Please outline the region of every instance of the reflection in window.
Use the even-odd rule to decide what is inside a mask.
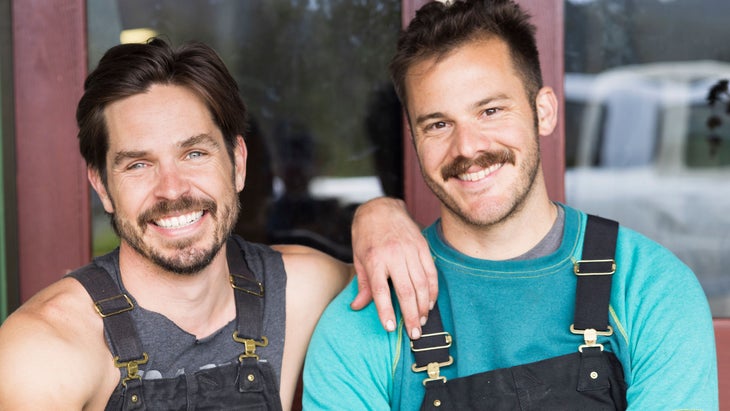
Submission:
[[[105,50],[118,43],[122,32],[128,35],[138,28],[165,37],[175,46],[186,40],[204,41],[217,50],[237,80],[250,113],[251,131],[246,137],[249,153],[247,182],[242,197],[242,213],[236,231],[251,241],[305,243],[322,249],[344,260],[350,260],[350,218],[355,205],[382,193],[402,197],[400,108],[391,88],[386,66],[393,52],[401,21],[400,2],[388,0],[278,0],[256,1],[216,0],[95,0],[88,2],[88,18],[90,67],[94,66]],[[102,216],[94,221],[95,253],[103,252],[111,246],[106,218]]]
[[[728,93],[728,79],[723,79],[711,86],[705,103],[692,105],[689,109],[689,131],[687,135],[687,148],[685,152],[685,160],[688,167],[706,168],[710,169],[730,166],[730,93]]]
[[[723,125],[710,129],[707,118],[726,109],[708,105],[707,97],[712,87],[723,79],[730,79],[730,49],[727,45],[730,3],[725,0],[565,0],[565,44],[566,158],[566,202],[583,210],[615,219],[665,245],[695,271],[707,294],[715,316],[730,316],[730,276],[725,269],[730,263],[730,147],[730,115],[722,114]]]

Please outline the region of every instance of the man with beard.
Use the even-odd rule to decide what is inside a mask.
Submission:
[[[214,50],[195,42],[176,49],[155,38],[147,44],[118,45],[109,50],[85,82],[85,90],[77,109],[80,149],[87,164],[88,176],[121,240],[120,247],[38,293],[6,320],[0,331],[0,410],[52,409],[75,410],[126,409],[287,409],[291,406],[309,338],[323,309],[353,276],[351,267],[307,247],[289,246],[265,247],[230,235],[239,212],[238,193],[245,186],[247,151],[244,141],[246,110],[235,82]],[[412,288],[398,291],[411,301],[417,326],[420,311]],[[366,289],[354,305],[363,304],[370,294]],[[428,303],[421,297],[422,315],[427,315]]]
[[[323,315],[311,340],[304,372],[304,407],[319,410],[469,410],[549,409],[554,410],[618,409],[651,410],[688,409],[714,410],[719,406],[712,320],[706,298],[694,274],[669,251],[654,242],[612,222],[549,200],[540,162],[539,137],[549,135],[557,124],[558,102],[552,88],[543,86],[534,32],[528,16],[513,0],[467,0],[426,3],[401,35],[390,68],[394,85],[405,109],[412,138],[425,181],[440,201],[440,219],[424,230],[439,275],[439,296],[419,340],[410,342],[400,321],[396,333],[363,333],[377,325],[377,311],[371,306],[360,312],[349,311],[346,303],[358,291],[352,285],[333,301]],[[365,220],[371,233],[396,225],[404,233],[402,204],[376,200],[359,208],[354,234]],[[364,255],[365,260],[378,261],[380,249]],[[375,209],[379,218],[366,218]]]

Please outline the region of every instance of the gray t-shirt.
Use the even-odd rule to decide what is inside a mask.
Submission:
[[[165,316],[140,307],[132,295],[124,289],[119,272],[119,262],[118,249],[108,254],[95,259],[96,264],[104,268],[134,303],[135,309],[130,311],[139,335],[144,350],[149,356],[148,364],[140,365],[140,375],[145,379],[173,378],[183,374],[236,362],[243,351],[243,345],[233,340],[232,335],[235,330],[236,320],[232,321],[209,336],[199,339],[183,330]],[[266,246],[249,243],[238,238],[235,243],[229,241],[228,246],[238,244],[241,248],[246,262],[258,281],[263,283],[265,292],[263,323],[263,331],[270,343],[265,347],[257,347],[256,354],[260,356],[260,360],[270,362],[280,385],[281,369],[285,331],[285,305],[286,275],[281,254]]]

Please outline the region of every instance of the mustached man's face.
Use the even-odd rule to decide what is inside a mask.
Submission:
[[[434,58],[426,59],[412,66],[406,75],[407,104],[411,130],[424,179],[442,203],[442,219],[460,224],[483,227],[501,222],[519,209],[532,190],[540,170],[538,134],[550,134],[553,126],[540,124],[540,116],[536,116],[521,80],[513,67],[507,46],[498,39],[473,41],[462,45],[439,60]],[[545,98],[542,89],[537,98],[537,112],[542,110]]]
[[[207,266],[222,247],[236,222],[239,206],[237,194],[244,186],[246,151],[243,140],[239,137],[232,164],[221,133],[202,100],[183,86],[153,85],[147,92],[116,101],[105,108],[105,118],[109,135],[109,148],[107,154],[107,184],[103,185],[97,173],[90,171],[89,178],[100,197],[107,212],[111,213],[122,242],[121,247],[129,247],[138,254],[167,271],[182,274],[196,273]]]

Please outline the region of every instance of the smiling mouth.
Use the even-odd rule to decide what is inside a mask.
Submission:
[[[204,211],[197,211],[178,216],[158,219],[153,221],[154,224],[160,227],[170,229],[181,228],[193,224],[201,219],[204,214]]]
[[[493,165],[489,167],[476,172],[470,173],[464,173],[458,174],[457,178],[462,181],[477,181],[487,177],[489,175],[502,167],[505,163],[499,163]]]

